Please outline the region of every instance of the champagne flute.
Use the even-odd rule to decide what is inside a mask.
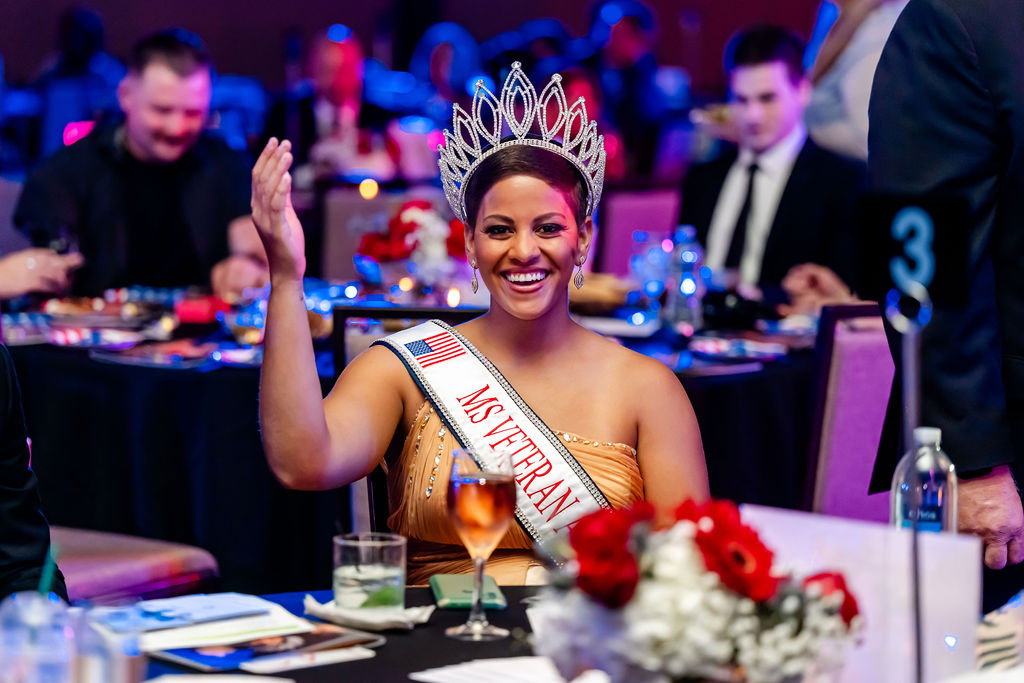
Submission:
[[[463,640],[484,641],[500,639],[508,636],[510,631],[488,624],[482,605],[483,580],[486,561],[503,537],[511,521],[516,502],[516,492],[510,454],[489,451],[476,455],[466,449],[455,449],[453,453],[452,464],[447,493],[447,509],[457,532],[474,562],[474,576],[471,611],[466,624],[446,629],[447,636]]]

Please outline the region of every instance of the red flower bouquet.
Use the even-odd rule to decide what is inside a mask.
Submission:
[[[444,245],[444,252],[448,257],[465,259],[465,245],[463,224],[456,219],[445,222],[429,200],[415,199],[405,202],[389,220],[387,233],[369,232],[362,236],[357,252],[380,262],[388,262],[407,259],[413,256],[414,252],[429,241],[440,242]]]
[[[812,673],[841,667],[844,643],[852,641],[860,626],[856,600],[839,573],[825,572],[800,580],[778,573],[772,552],[753,529],[743,523],[737,506],[724,500],[698,504],[690,501],[676,509],[677,523],[664,530],[651,530],[652,509],[647,503],[630,510],[602,510],[578,520],[568,538],[575,557],[565,564],[572,576],[554,583],[572,588],[550,591],[531,614],[537,653],[550,656],[568,679],[589,667],[604,669],[614,681],[650,681],[697,677],[715,680],[772,683],[795,680]]]

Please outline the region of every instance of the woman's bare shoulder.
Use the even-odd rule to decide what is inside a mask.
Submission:
[[[344,394],[370,392],[377,394],[392,392],[400,396],[404,405],[416,407],[422,400],[422,393],[398,355],[385,346],[377,344],[369,347],[347,364],[335,385],[334,393],[341,389]]]
[[[649,390],[651,383],[673,382],[678,384],[678,380],[674,373],[662,362],[633,350],[599,334],[587,331],[586,346],[590,362],[599,363],[596,367],[600,367],[613,376],[609,378],[621,385],[643,390]]]

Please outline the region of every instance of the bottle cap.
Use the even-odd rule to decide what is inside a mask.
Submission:
[[[927,427],[922,426],[914,429],[913,434],[915,443],[920,446],[933,445],[939,445],[941,441],[941,428]]]

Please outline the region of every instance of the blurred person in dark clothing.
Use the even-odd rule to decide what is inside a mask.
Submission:
[[[478,44],[474,37],[461,25],[451,22],[441,22],[430,27],[419,40],[410,61],[410,71],[419,81],[430,83],[435,92],[424,105],[424,114],[433,121],[436,127],[442,127],[450,123],[453,104],[459,104],[465,111],[470,111],[476,80],[485,77]]]
[[[30,456],[20,390],[9,353],[6,347],[0,344],[0,599],[14,592],[36,589],[50,546],[49,526],[41,510],[38,482],[30,466]],[[68,597],[63,575],[57,570],[50,589],[66,601]]]
[[[656,82],[658,67],[652,50],[657,28],[654,14],[648,6],[635,0],[610,0],[595,7],[590,39],[600,46],[595,67],[604,101],[605,115],[621,134],[624,142],[627,176],[649,176],[653,170],[662,126],[666,116],[664,98]]]
[[[57,152],[30,173],[15,210],[14,223],[36,246],[81,252],[84,262],[70,286],[73,294],[95,296],[107,289],[135,285],[158,287],[186,287],[210,283],[215,293],[232,299],[246,288],[263,286],[268,280],[265,257],[249,215],[250,161],[205,131],[209,111],[212,73],[210,58],[198,37],[180,29],[167,29],[141,40],[133,50],[129,71],[117,90],[124,121],[102,126],[74,144]]]
[[[71,122],[96,120],[116,112],[118,107],[116,93],[118,84],[125,75],[125,67],[120,61],[105,51],[104,27],[100,15],[85,6],[77,6],[64,11],[58,22],[57,52],[48,59],[31,85],[41,95],[43,111],[41,124],[39,154],[46,156],[61,148],[65,127]]]
[[[962,198],[966,204],[967,277],[964,306],[935,305],[931,321],[921,332],[921,423],[942,428],[943,445],[957,469],[959,530],[982,537],[986,570],[983,583],[986,609],[996,608],[1024,587],[1024,513],[1018,488],[1024,468],[1024,166],[1024,0],[911,0],[897,21],[876,70],[869,110],[869,178],[872,191]],[[874,489],[888,488],[899,448],[882,449],[875,468]]]
[[[856,205],[865,183],[865,165],[820,148],[808,138],[802,117],[810,95],[810,86],[802,66],[803,42],[788,30],[766,24],[751,28],[735,36],[727,48],[726,63],[731,93],[731,119],[739,138],[739,148],[731,148],[712,161],[691,167],[683,183],[680,222],[694,225],[716,284],[727,289],[735,288],[751,298],[763,297],[768,304],[785,304],[789,298],[802,299],[801,292],[785,291],[782,283],[804,285],[805,278],[785,278],[792,268],[809,262],[832,270],[849,288],[857,273]]]
[[[295,183],[301,190],[310,187],[316,178],[344,173],[348,168],[357,167],[376,172],[380,179],[389,179],[395,172],[393,161],[388,154],[384,132],[390,117],[387,112],[364,100],[364,53],[357,36],[344,26],[336,25],[316,36],[310,48],[306,63],[307,79],[274,103],[268,113],[258,149],[262,149],[271,137],[292,140],[296,166]]]

